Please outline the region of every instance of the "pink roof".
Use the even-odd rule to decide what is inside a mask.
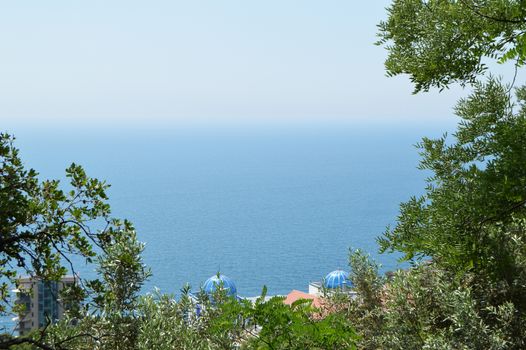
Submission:
[[[285,304],[290,305],[296,301],[302,299],[306,299],[313,300],[312,305],[315,307],[319,308],[321,305],[321,300],[317,297],[314,295],[302,292],[297,290],[294,290],[289,293],[284,301]]]

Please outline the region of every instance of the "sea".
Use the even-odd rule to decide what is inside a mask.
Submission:
[[[134,223],[140,241],[147,244],[142,258],[153,274],[143,287],[143,294],[158,288],[161,292],[177,295],[187,282],[196,292],[207,278],[220,272],[234,280],[240,296],[256,296],[266,286],[270,295],[284,295],[294,289],[307,291],[309,282],[318,281],[334,269],[347,269],[350,249],[362,249],[380,264],[381,273],[405,267],[407,263],[400,262],[400,254],[379,254],[376,238],[396,222],[400,203],[424,192],[425,180],[429,173],[417,169],[420,157],[415,145],[423,136],[437,137],[451,128],[447,123],[419,121],[420,122],[330,125],[301,127],[293,125],[283,126],[127,128],[123,126],[80,128],[15,128],[16,145],[26,166],[37,170],[41,179],[60,179],[67,190],[64,169],[73,162],[82,165],[90,176],[106,180],[112,187],[108,190],[113,216],[128,219]],[[77,268],[81,277],[92,278],[96,267],[79,262]]]

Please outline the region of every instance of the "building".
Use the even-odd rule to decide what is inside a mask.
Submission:
[[[309,284],[308,294],[317,296],[321,296],[325,293],[330,293],[335,291],[339,291],[349,293],[352,295],[356,294],[352,290],[353,285],[349,277],[349,273],[340,269],[333,271],[326,275],[323,281],[311,282]]]
[[[221,291],[228,297],[233,297],[237,299],[241,299],[237,294],[237,288],[233,280],[227,276],[219,273],[212,276],[205,281],[200,290],[208,297],[212,304],[214,304],[214,294],[219,291]],[[200,317],[203,311],[203,306],[200,302],[199,294],[189,293],[190,298],[194,306],[195,310],[191,311],[188,315],[186,315],[189,319],[195,317]]]
[[[222,274],[219,274],[212,276],[204,282],[202,289],[207,295],[212,296],[216,292],[218,288],[225,291],[227,296],[237,297],[237,289],[235,284],[233,280],[226,276]]]
[[[298,300],[312,300],[312,301],[311,305],[317,308],[319,308],[322,306],[322,302],[320,298],[321,297],[315,296],[317,295],[310,294],[296,290],[292,290],[286,297],[284,300],[284,304],[289,305],[291,305]]]
[[[31,330],[43,327],[50,321],[54,323],[61,319],[64,315],[65,307],[60,301],[60,292],[66,286],[75,283],[77,277],[71,276],[65,276],[59,281],[55,281],[47,282],[35,277],[23,277],[18,280],[18,288],[13,291],[16,295],[16,299],[15,303],[24,305],[24,309],[14,320],[16,323],[15,331],[18,331],[19,335],[23,335]]]
[[[319,308],[323,308],[323,297],[337,291],[347,293],[352,296],[356,294],[352,289],[353,285],[349,277],[349,273],[339,269],[328,273],[322,281],[310,282],[308,288],[308,293],[306,293],[296,290],[291,291],[286,297],[284,301],[285,304],[290,305],[296,301],[301,299],[312,300],[312,306]]]

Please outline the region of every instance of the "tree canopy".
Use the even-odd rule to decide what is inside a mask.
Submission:
[[[477,267],[492,269],[501,268],[505,270],[510,266],[499,266],[510,260],[512,252],[505,249],[506,242],[504,231],[509,230],[526,217],[526,168],[524,164],[526,156],[526,114],[525,108],[526,88],[520,88],[517,92],[518,106],[514,106],[506,89],[495,79],[485,84],[477,83],[473,94],[457,105],[456,111],[462,120],[452,142],[445,137],[434,140],[424,138],[419,145],[422,151],[421,168],[432,172],[425,195],[413,198],[402,205],[397,226],[380,240],[382,248],[391,248],[405,252],[407,258],[430,256],[453,267],[466,269]]]
[[[413,334],[427,335],[414,338],[411,343],[433,348],[474,348],[521,348],[525,347],[526,303],[526,146],[526,86],[515,87],[515,75],[508,86],[491,75],[481,79],[488,69],[488,62],[514,61],[517,70],[524,65],[526,56],[526,7],[524,1],[498,0],[480,1],[394,0],[388,11],[388,19],[379,25],[380,44],[386,47],[389,55],[385,63],[388,75],[408,74],[415,87],[415,92],[426,91],[433,87],[443,89],[456,82],[473,89],[468,97],[460,100],[454,110],[460,121],[453,137],[446,135],[438,139],[425,138],[418,144],[422,157],[420,168],[430,172],[424,195],[412,198],[400,206],[400,213],[394,228],[388,228],[379,241],[381,251],[399,251],[418,267],[398,275],[390,285],[390,297],[405,290],[406,297],[415,298],[419,295],[440,301],[440,305],[412,304],[414,314],[422,312],[418,325],[406,323],[409,310],[400,304],[387,304],[387,313],[394,312],[387,319],[396,314],[397,324],[411,327]],[[464,318],[456,313],[461,309],[479,322],[477,327],[467,319],[456,325],[458,332],[467,332],[465,337],[451,332],[451,322],[457,323]],[[436,317],[449,321],[436,324],[431,315],[448,304],[457,306]],[[428,267],[421,265],[423,259],[431,259]]]
[[[103,247],[110,231],[118,222],[112,221],[105,191],[109,185],[96,179],[88,177],[82,167],[72,164],[65,172],[72,188],[67,192],[61,187],[58,180],[39,181],[36,170],[25,168],[19,156],[19,150],[13,145],[14,138],[7,134],[0,134],[0,251],[1,267],[0,271],[1,289],[0,313],[6,312],[9,284],[16,284],[17,274],[22,273],[48,280],[58,280],[69,270],[75,271],[70,259],[72,255],[80,256],[90,263],[96,254],[94,247]],[[88,225],[95,220],[101,221],[101,228],[97,230]]]
[[[112,218],[106,190],[108,186],[105,182],[88,177],[81,166],[73,164],[65,170],[71,187],[67,192],[58,180],[40,180],[36,171],[25,167],[14,144],[14,138],[6,133],[0,135],[0,302],[0,314],[4,316],[12,312],[16,313],[22,311],[10,303],[10,287],[16,285],[21,273],[46,281],[59,281],[67,272],[76,274],[73,256],[81,257],[88,263],[98,263],[101,280],[80,281],[64,291],[63,302],[78,305],[85,300],[96,305],[91,311],[100,312],[105,307],[124,318],[127,313],[133,312],[134,301],[144,281],[150,275],[139,257],[144,247],[136,240],[135,231],[130,222]],[[6,333],[0,335],[0,348],[7,348],[14,345],[28,343],[43,349],[50,348],[43,339],[44,332],[39,337],[27,336],[15,338]],[[81,310],[74,308],[78,317]]]
[[[524,1],[516,0],[394,0],[388,10],[388,19],[379,24],[379,43],[388,49],[388,57],[385,63],[386,71],[389,76],[408,74],[415,85],[415,92],[426,91],[433,87],[443,89],[456,82],[464,85],[475,82],[488,68],[486,59],[502,62],[515,59],[517,67],[524,65],[526,57],[526,8]]]

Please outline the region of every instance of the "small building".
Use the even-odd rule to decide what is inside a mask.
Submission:
[[[353,294],[352,289],[353,286],[351,281],[349,278],[349,273],[343,270],[338,269],[333,271],[326,275],[323,281],[309,282],[309,294],[319,296],[323,295],[324,291],[330,293],[336,291],[345,292]]]
[[[237,294],[237,288],[233,280],[227,276],[219,273],[212,276],[205,281],[201,288],[201,291],[204,292],[211,302],[214,303],[213,297],[216,292],[220,290],[225,292],[226,296],[241,299]],[[189,293],[190,298],[194,306],[195,310],[187,314],[186,317],[191,318],[196,317],[200,317],[203,311],[204,306],[200,303],[199,294]]]
[[[15,330],[19,335],[23,335],[32,330],[46,326],[47,322],[55,323],[62,318],[66,309],[60,300],[60,294],[61,290],[68,285],[76,283],[76,277],[70,275],[64,277],[59,281],[45,281],[36,277],[23,277],[17,280],[18,288],[12,291],[16,294],[15,304],[24,305],[24,311],[19,314],[14,320],[16,323]]]
[[[226,276],[222,274],[217,274],[212,276],[205,281],[202,288],[205,293],[210,296],[212,295],[220,288],[226,292],[227,296],[237,297],[237,289],[235,284],[233,280]]]

